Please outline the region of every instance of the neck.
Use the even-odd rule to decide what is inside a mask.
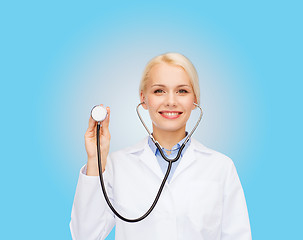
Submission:
[[[154,137],[156,141],[158,141],[161,146],[167,149],[170,149],[180,141],[186,136],[185,127],[177,131],[166,131],[160,130],[154,127],[153,128],[153,137]]]

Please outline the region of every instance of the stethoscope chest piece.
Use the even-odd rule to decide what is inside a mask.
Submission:
[[[98,122],[102,122],[106,117],[107,116],[107,112],[105,108],[104,107],[100,105],[97,105],[93,107],[91,111],[91,116],[94,120]]]

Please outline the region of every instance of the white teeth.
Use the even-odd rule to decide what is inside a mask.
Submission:
[[[165,112],[164,111],[163,115],[171,116],[175,116],[180,114],[179,113]]]

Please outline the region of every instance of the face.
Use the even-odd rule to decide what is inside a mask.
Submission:
[[[194,103],[196,101],[193,89],[189,77],[182,67],[161,63],[154,66],[150,71],[149,78],[144,91],[141,94],[141,102],[144,102],[143,107],[149,111],[149,114],[153,124],[153,131],[167,131],[172,132],[181,131],[185,131],[186,123],[190,116],[191,112],[195,107]]]

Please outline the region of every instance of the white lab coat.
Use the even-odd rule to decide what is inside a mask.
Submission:
[[[247,240],[251,239],[251,234],[248,214],[244,194],[234,165],[231,159],[220,153],[205,147],[193,138],[191,143],[180,162],[170,182],[166,184],[157,205],[151,214],[141,222],[135,223],[127,223],[114,216],[104,200],[98,177],[85,175],[85,166],[81,169],[72,210],[70,228],[73,239],[81,240],[104,239],[116,224],[115,240]],[[108,194],[113,204],[120,214],[128,218],[137,218],[144,214],[153,202],[164,175],[157,161],[148,144],[147,138],[135,146],[111,154],[108,160],[104,174]]]

